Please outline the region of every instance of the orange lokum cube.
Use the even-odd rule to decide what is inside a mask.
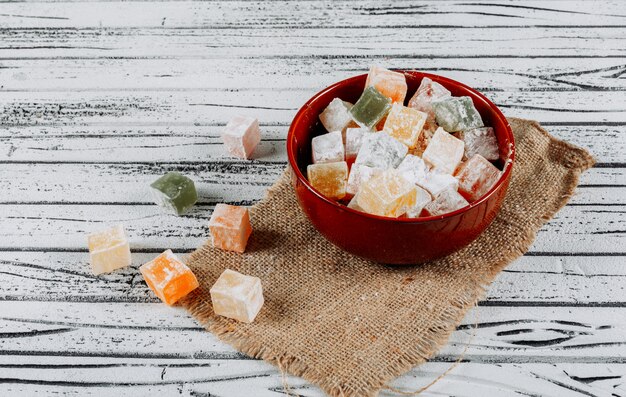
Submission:
[[[404,214],[407,210],[415,205],[416,197],[416,192],[415,185],[407,180],[396,169],[389,169],[374,177],[362,185],[357,197],[357,204],[364,211],[371,214],[396,218]]]
[[[264,300],[260,278],[242,274],[232,270],[226,269],[211,288],[210,293],[215,314],[235,319],[242,322],[251,323],[257,315],[263,305]]]
[[[217,204],[209,222],[209,226],[214,247],[229,251],[233,251],[241,253],[244,252],[249,237],[252,232],[252,228],[250,223],[248,209],[244,207],[235,206],[224,204]]]
[[[415,109],[402,106],[402,104],[394,103],[386,119],[384,126],[383,131],[394,138],[403,143],[410,149],[416,147],[421,133],[427,118],[427,114]]]
[[[150,289],[166,304],[171,305],[195,289],[199,286],[197,279],[191,270],[173,254],[171,250],[167,250],[151,261],[141,266],[139,269]]]
[[[346,194],[348,175],[348,170],[347,163],[344,161],[339,162],[316,164],[307,165],[307,177],[312,186],[325,196],[325,197],[338,200],[344,198]]]
[[[455,175],[459,182],[459,192],[471,202],[475,201],[479,199],[490,190],[500,177],[501,173],[500,170],[478,153],[460,166]]]
[[[392,71],[378,66],[371,66],[366,82],[365,87],[373,86],[383,95],[391,99],[392,102],[403,103],[407,93],[407,89],[408,89],[405,76],[401,73]]]

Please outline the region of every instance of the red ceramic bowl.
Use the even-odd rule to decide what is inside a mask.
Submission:
[[[435,75],[413,71],[399,71],[405,74],[408,86],[407,100],[415,92],[424,76],[443,85],[455,96],[470,96],[486,125],[494,128],[498,140],[500,154],[499,167],[504,170],[502,177],[485,196],[465,208],[443,215],[412,219],[396,219],[367,214],[353,210],[325,197],[310,185],[306,177],[306,166],[311,163],[311,141],[313,137],[327,132],[319,121],[318,116],[335,97],[354,103],[361,96],[367,75],[361,75],[341,81],[321,91],[304,104],[294,118],[289,130],[287,141],[287,151],[290,165],[294,171],[293,184],[301,208],[319,232],[335,245],[351,253],[374,261],[391,264],[416,264],[439,258],[454,252],[467,245],[479,236],[495,218],[501,206],[509,183],[514,156],[514,138],[509,124],[499,109],[483,95],[469,87],[453,80]]]

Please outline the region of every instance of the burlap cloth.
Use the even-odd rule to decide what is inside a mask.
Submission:
[[[370,262],[347,253],[327,242],[313,227],[298,206],[289,177],[289,170],[270,188],[265,199],[250,209],[254,231],[243,255],[212,248],[210,241],[190,255],[188,263],[198,278],[200,287],[181,303],[204,326],[224,341],[250,356],[261,358],[317,385],[332,396],[373,396],[391,380],[432,357],[447,340],[466,312],[484,294],[485,288],[502,269],[529,249],[539,228],[559,210],[573,193],[581,173],[593,165],[594,161],[587,151],[551,137],[537,122],[511,118],[510,122],[516,138],[517,158],[507,196],[502,209],[492,225],[471,245],[445,258],[420,266],[394,267]],[[261,278],[266,302],[253,324],[244,324],[214,315],[208,290],[226,267]]]

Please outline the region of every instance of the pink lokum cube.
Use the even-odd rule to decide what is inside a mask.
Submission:
[[[499,169],[479,154],[476,154],[460,166],[456,173],[456,177],[459,182],[459,192],[471,202],[475,201],[479,199],[490,190],[500,177],[501,173]]]
[[[464,153],[464,142],[456,138],[442,128],[438,128],[435,132],[422,156],[425,161],[433,166],[434,169],[450,174],[452,174],[460,163]]]
[[[258,121],[257,119],[245,116],[236,116],[228,123],[222,133],[222,139],[230,154],[234,156],[246,159],[250,158],[251,155],[259,143],[261,138]]]
[[[457,191],[451,188],[447,188],[437,195],[434,200],[427,204],[424,209],[427,213],[433,216],[442,215],[462,208],[470,204],[457,192]]]

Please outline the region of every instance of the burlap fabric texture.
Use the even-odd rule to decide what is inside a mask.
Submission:
[[[446,341],[465,314],[483,295],[485,288],[503,268],[528,250],[539,228],[559,210],[573,193],[581,173],[595,163],[587,151],[551,137],[537,122],[511,118],[510,122],[516,138],[517,158],[507,196],[502,209],[490,227],[471,245],[445,258],[422,265],[403,267],[393,267],[364,260],[341,250],[325,240],[313,227],[298,206],[290,181],[289,170],[270,188],[265,198],[250,210],[254,230],[244,255],[213,249],[210,241],[190,255],[188,263],[200,282],[200,287],[181,303],[208,330],[247,355],[263,359],[315,384],[332,396],[374,396],[390,381],[433,356]],[[264,290],[265,304],[253,324],[244,324],[214,315],[208,290],[225,268],[260,277]]]

